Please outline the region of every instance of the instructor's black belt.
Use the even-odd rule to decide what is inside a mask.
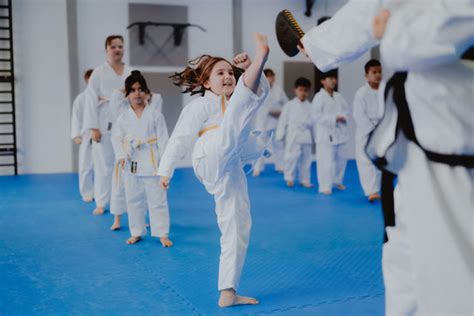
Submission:
[[[403,132],[407,139],[416,144],[425,154],[429,160],[439,163],[446,164],[450,166],[460,166],[471,169],[474,168],[474,155],[455,155],[438,153],[425,149],[419,142],[416,136],[413,123],[406,98],[405,91],[405,84],[408,72],[399,72],[394,74],[387,83],[384,93],[384,99],[386,103],[390,90],[393,90],[393,100],[398,113],[396,128],[396,136],[400,131]],[[389,240],[385,229],[389,226],[395,226],[394,198],[393,194],[394,190],[394,182],[397,175],[389,171],[384,167],[388,164],[384,156],[376,159],[375,163],[382,172],[382,206],[384,218],[384,242]],[[474,47],[470,47],[460,58],[470,60],[474,60]],[[392,144],[396,142],[396,137]]]

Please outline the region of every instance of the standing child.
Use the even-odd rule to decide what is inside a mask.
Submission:
[[[285,164],[284,177],[288,187],[293,187],[297,169],[299,176],[300,184],[308,189],[314,186],[310,183],[312,155],[312,133],[311,104],[307,99],[311,83],[308,79],[301,77],[295,81],[295,88],[294,90],[296,97],[284,105],[278,124],[275,136],[277,141],[284,141],[285,144],[284,157]]]
[[[124,181],[131,237],[127,240],[127,244],[134,244],[142,239],[146,232],[146,212],[148,207],[149,212],[151,232],[152,236],[159,237],[163,247],[170,247],[173,243],[168,239],[169,229],[169,214],[166,191],[161,188],[157,172],[159,161],[166,146],[168,139],[167,127],[163,116],[154,105],[148,105],[146,101],[148,89],[146,81],[139,71],[132,71],[131,75],[125,80],[125,95],[128,99],[130,106],[118,119],[113,138],[116,145],[116,156],[122,168],[126,170]]]
[[[382,112],[378,96],[378,91],[382,77],[382,68],[379,60],[371,59],[365,65],[365,76],[367,80],[367,84],[359,88],[354,98],[353,107],[353,114],[356,125],[356,162],[360,181],[365,194],[370,202],[380,199],[381,173],[373,163],[367,156],[365,149],[369,136],[379,122],[382,116]]]
[[[119,157],[117,155],[120,151],[119,146],[123,146],[112,138],[115,156],[115,164],[114,173],[112,179],[111,199],[110,212],[115,216],[110,230],[119,230],[121,226],[121,216],[126,213],[126,209],[127,205],[126,201],[125,186],[123,171],[120,167]],[[129,109],[130,103],[128,99],[125,95],[125,90],[115,90],[112,94],[110,100],[110,108],[112,115],[112,121],[117,122],[118,117]],[[161,113],[162,111],[162,99],[160,94],[151,92],[147,90],[145,93],[145,103],[152,107],[157,111]],[[114,125],[113,131],[117,125],[117,124]]]
[[[252,64],[246,54],[237,55],[234,59],[234,65],[247,70],[237,82],[236,74],[237,68],[223,58],[204,55],[194,61],[182,72],[173,77],[175,84],[186,87],[186,91],[192,94],[201,93],[202,97],[195,99],[184,108],[176,125],[160,164],[158,173],[161,177],[162,187],[167,189],[177,163],[192,149],[192,161],[195,174],[215,200],[217,220],[221,233],[221,249],[218,288],[221,292],[218,304],[222,307],[244,304],[259,304],[256,299],[237,295],[236,291],[245,259],[250,235],[251,224],[250,207],[246,178],[243,168],[243,156],[250,154],[246,149],[251,135],[254,115],[262,104],[269,91],[268,81],[261,75],[269,53],[269,49],[266,37],[256,33],[256,55]]]
[[[73,102],[71,136],[76,144],[79,145],[79,163],[78,167],[79,171],[79,191],[84,202],[92,202],[94,197],[94,177],[93,168],[92,147],[92,143],[89,129],[84,128],[84,115],[86,100],[85,92],[82,92],[77,96]],[[84,73],[84,79],[87,84],[91,75],[94,70],[90,69]]]
[[[349,110],[347,102],[338,92],[334,91],[337,83],[337,80],[333,72],[322,73],[321,82],[323,88],[314,96],[313,103],[314,118],[316,126],[316,137],[317,175],[319,187],[319,192],[326,195],[332,194],[332,188],[334,184],[339,190],[346,190],[343,181],[347,160],[344,156],[344,146],[349,137],[348,132],[347,122],[349,115]]]
[[[288,98],[283,90],[279,85],[275,83],[276,76],[273,70],[267,67],[264,71],[265,76],[269,83],[271,89],[269,95],[259,110],[257,116],[257,128],[263,131],[270,131],[277,128],[279,117],[280,117],[283,105],[288,102]],[[284,148],[283,143],[274,137],[270,148],[276,172],[284,172]],[[265,161],[265,157],[262,157],[257,160],[254,166],[252,176],[259,176],[264,169]]]

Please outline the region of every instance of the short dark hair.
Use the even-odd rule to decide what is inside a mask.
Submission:
[[[148,87],[145,79],[142,75],[140,71],[136,70],[133,70],[130,75],[126,78],[125,83],[125,95],[126,97],[130,94],[132,89],[132,85],[138,82],[141,86],[141,90],[147,93],[150,91]]]
[[[123,43],[124,41],[124,39],[122,35],[111,35],[107,37],[105,41],[105,48],[107,48],[107,46],[111,44],[111,42],[115,39],[120,39]]]
[[[311,81],[304,77],[300,77],[296,79],[294,84],[295,88],[300,87],[304,87],[309,89],[311,86]]]
[[[267,77],[271,76],[275,76],[275,74],[273,70],[269,68],[267,68],[263,70],[265,76]]]
[[[91,76],[93,72],[93,69],[88,69],[84,74],[84,80],[86,80],[87,81]]]
[[[324,80],[329,77],[337,78],[337,69],[333,69],[326,72],[321,72],[320,76],[320,80]]]
[[[376,59],[370,59],[365,65],[364,67],[366,75],[369,71],[371,67],[381,67],[381,62]]]

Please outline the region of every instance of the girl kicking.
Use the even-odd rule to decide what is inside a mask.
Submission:
[[[159,166],[158,173],[161,177],[161,187],[167,190],[177,162],[183,158],[187,152],[192,150],[192,162],[195,174],[215,200],[217,220],[221,233],[220,243],[221,247],[218,288],[221,293],[218,304],[222,307],[244,304],[259,304],[255,298],[245,297],[236,294],[247,250],[251,226],[250,206],[246,178],[243,168],[245,157],[253,155],[249,150],[254,115],[265,99],[269,91],[269,85],[262,73],[269,51],[266,36],[255,33],[256,53],[253,63],[246,54],[237,55],[232,63],[222,58],[205,55],[196,59],[182,72],[172,77],[176,85],[185,87],[185,91],[193,94],[200,93],[202,97],[195,99],[184,108],[173,132]],[[242,69],[245,71],[239,80],[238,75]]]

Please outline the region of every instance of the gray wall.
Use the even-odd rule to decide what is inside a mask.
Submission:
[[[188,58],[188,36],[189,28],[185,30],[180,45],[175,47],[174,43],[173,28],[169,26],[146,26],[144,34],[144,42],[141,46],[139,43],[139,29],[137,25],[129,29],[129,38],[130,64],[140,66],[174,66],[185,65]],[[176,23],[188,23],[188,10],[187,6],[166,5],[152,4],[141,4],[129,3],[129,20],[130,24],[134,22],[145,22]]]

